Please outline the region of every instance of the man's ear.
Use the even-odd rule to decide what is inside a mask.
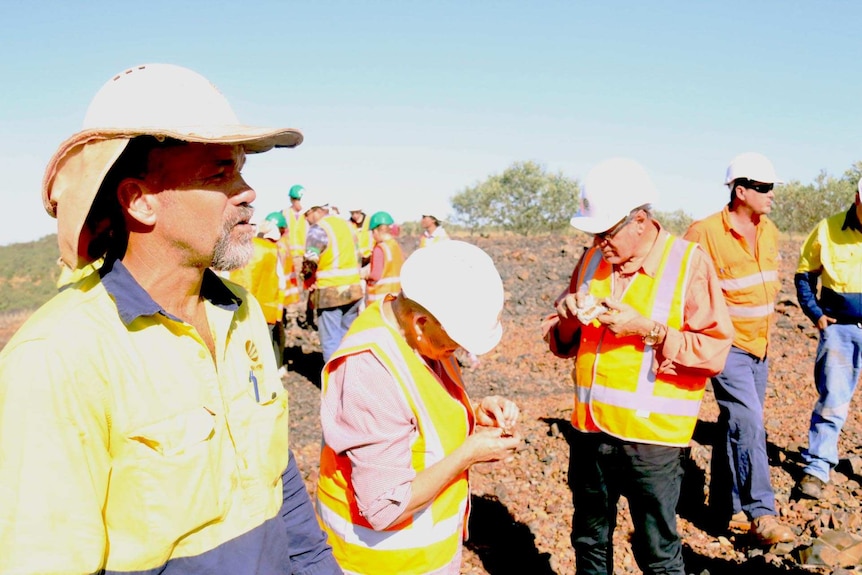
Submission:
[[[154,207],[155,195],[151,193],[144,181],[140,179],[130,177],[121,181],[117,189],[118,200],[124,212],[130,220],[138,222],[146,226],[150,226],[154,225],[156,218],[156,213]]]

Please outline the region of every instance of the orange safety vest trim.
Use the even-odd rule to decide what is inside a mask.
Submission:
[[[400,272],[403,262],[403,253],[397,241],[393,238],[388,238],[376,244],[383,250],[384,258],[384,267],[380,279],[372,284],[367,284],[367,303],[379,300],[389,293],[397,294],[401,291],[400,276]]]
[[[326,216],[318,220],[317,225],[324,229],[328,238],[327,246],[320,255],[316,273],[316,283],[319,288],[360,284],[359,265],[357,254],[356,237],[353,227],[344,220],[336,216]]]
[[[304,214],[296,211],[289,207],[282,212],[288,222],[288,233],[291,257],[302,257],[305,253],[308,224]]]
[[[253,253],[249,262],[241,268],[230,271],[228,276],[230,280],[246,288],[259,302],[267,324],[275,324],[281,319],[282,299],[279,284],[278,270],[279,266],[277,244],[264,238],[253,237]]]
[[[440,492],[430,504],[405,521],[382,530],[374,530],[359,512],[351,484],[351,463],[346,453],[336,453],[324,443],[317,489],[317,509],[322,528],[326,531],[336,559],[346,573],[385,575],[421,575],[433,572],[451,563],[459,555],[469,513],[469,491],[468,472],[464,471]],[[415,417],[417,427],[412,446],[412,465],[417,474],[452,453],[471,433],[475,423],[471,405],[463,386],[454,356],[442,362],[445,374],[442,383],[397,331],[382,318],[381,302],[376,302],[363,311],[351,326],[340,347],[323,371],[323,394],[326,392],[332,368],[343,358],[365,351],[372,352],[394,378]]]
[[[770,331],[773,325],[774,303],[780,290],[779,273],[780,253],[778,248],[779,232],[774,223],[763,215],[757,229],[753,255],[747,248],[745,240],[732,228],[729,209],[725,207],[722,211],[693,224],[686,238],[699,242],[713,260],[735,331],[733,345],[760,358],[766,357]]]
[[[573,372],[576,386],[572,423],[575,428],[589,432],[603,431],[613,436],[630,441],[672,446],[686,446],[693,433],[707,378],[685,373],[656,375],[652,368],[655,351],[644,344],[640,336],[617,337],[605,326],[595,320],[581,328],[580,342]],[[669,235],[662,249],[662,258],[654,278],[642,273],[635,275],[621,299],[643,315],[675,329],[680,329],[684,322],[685,291],[689,276],[689,263],[696,244]],[[602,258],[599,250],[595,246],[585,253],[576,283],[597,298],[611,297],[613,293],[613,267]]]
[[[290,251],[289,238],[289,234],[285,234],[278,240],[277,245],[279,249],[279,277],[282,294],[283,304],[286,306],[299,302],[301,296],[297,274],[295,272],[294,263]]]

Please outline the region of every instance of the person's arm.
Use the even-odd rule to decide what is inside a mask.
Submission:
[[[383,248],[379,245],[375,245],[372,252],[370,264],[370,269],[366,280],[369,284],[373,284],[380,280],[382,276],[384,267],[385,259]]]
[[[333,556],[331,548],[327,543],[326,535],[320,527],[311,501],[291,450],[287,468],[282,475],[283,491],[283,503],[280,513],[286,530],[292,575],[339,575],[343,573]]]
[[[808,236],[800,251],[800,256],[794,280],[798,301],[803,312],[820,330],[824,329],[829,324],[836,320],[825,315],[817,299],[817,284],[822,272],[821,247],[819,239],[819,233],[820,224]]]
[[[580,330],[581,324],[577,317],[576,294],[577,289],[576,282],[583,259],[583,254],[575,267],[570,279],[569,286],[558,295],[554,302],[556,312],[545,317],[541,326],[543,339],[547,344],[551,353],[560,358],[572,358],[577,354],[580,337]]]
[[[14,348],[5,349],[0,362],[0,573],[95,573],[104,569],[108,543],[102,509],[106,497],[111,468],[105,403],[107,394],[102,381],[83,373],[83,359],[71,363],[54,348],[56,341],[35,340],[20,343]]]

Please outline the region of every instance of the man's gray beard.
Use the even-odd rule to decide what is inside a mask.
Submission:
[[[253,236],[253,232],[249,233],[248,236],[232,241],[231,234],[234,224],[225,225],[221,235],[215,246],[211,266],[215,271],[228,271],[241,268],[249,262],[253,254],[254,249],[252,240]]]

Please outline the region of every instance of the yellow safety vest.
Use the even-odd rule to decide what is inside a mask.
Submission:
[[[780,290],[780,284],[778,270],[780,257],[778,248],[779,232],[773,222],[763,216],[757,229],[754,255],[747,249],[739,235],[732,232],[729,210],[726,206],[722,211],[693,224],[687,233],[686,238],[700,243],[713,260],[735,331],[733,345],[760,358],[766,357],[775,300]]]
[[[366,216],[361,225],[357,227],[354,222],[350,224],[354,226],[356,232],[358,245],[362,258],[370,258],[374,243],[373,238],[369,229],[370,218]]]
[[[324,443],[322,450],[317,492],[318,515],[339,565],[348,573],[383,575],[420,575],[433,572],[451,563],[460,552],[469,512],[469,491],[468,472],[464,471],[439,493],[430,504],[399,524],[377,531],[360,515],[352,489],[350,460],[345,453],[336,453]],[[472,409],[460,377],[460,371],[454,356],[443,362],[446,382],[441,382],[396,330],[383,321],[381,302],[376,302],[364,310],[352,325],[338,350],[323,371],[323,393],[326,393],[331,367],[342,358],[369,350],[386,368],[395,380],[415,417],[417,428],[412,447],[412,465],[417,474],[441,460],[460,446],[472,431],[474,424]],[[457,397],[450,394],[446,387],[458,393]]]
[[[673,446],[686,446],[693,433],[707,377],[685,373],[656,375],[652,368],[655,351],[644,344],[640,336],[617,337],[605,326],[595,320],[581,328],[579,347],[575,360],[575,392],[572,425],[580,431],[603,432],[628,441]],[[655,278],[640,273],[635,276],[623,294],[622,300],[644,316],[675,329],[681,329],[684,319],[685,291],[689,274],[689,263],[696,244],[669,235],[662,249],[662,257]],[[577,286],[585,286],[595,298],[612,297],[613,267],[602,258],[599,250],[594,247],[585,253],[577,281]]]
[[[253,237],[253,254],[251,259],[244,267],[230,271],[228,276],[230,280],[244,287],[251,292],[258,301],[268,324],[276,324],[281,318],[283,299],[279,284],[278,268],[279,268],[277,243],[259,237]]]
[[[352,226],[342,219],[336,216],[324,216],[316,224],[325,230],[328,238],[327,246],[320,255],[316,273],[316,283],[319,288],[338,286],[347,286],[360,283],[359,266],[357,255],[356,237]]]
[[[289,238],[289,234],[285,233],[277,242],[279,252],[280,270],[280,281],[283,298],[283,303],[285,307],[300,301],[300,289],[297,275],[295,271],[293,259],[290,252]]]
[[[399,245],[395,239],[391,237],[377,243],[383,251],[384,257],[384,267],[380,279],[372,284],[368,284],[367,289],[367,302],[369,303],[382,299],[387,293],[397,294],[401,291],[400,276],[400,272],[403,262],[403,254]]]
[[[305,252],[308,225],[304,214],[296,211],[289,207],[282,212],[288,222],[288,232],[291,257],[302,257]]]

